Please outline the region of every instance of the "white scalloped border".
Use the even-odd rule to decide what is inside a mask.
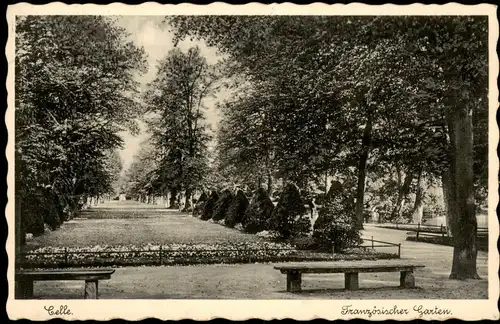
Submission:
[[[108,5],[78,4],[69,5],[59,2],[42,5],[33,5],[26,2],[8,6],[7,13],[9,38],[5,49],[9,67],[7,78],[8,106],[5,117],[9,138],[6,149],[7,160],[12,161],[14,146],[12,140],[14,136],[13,91],[14,27],[13,23],[15,15],[47,15],[62,14],[87,15],[215,15],[219,14],[242,15],[489,15],[489,71],[490,75],[489,166],[490,171],[489,192],[489,227],[490,231],[489,262],[489,300],[351,300],[347,301],[335,300],[84,300],[13,300],[14,277],[12,264],[8,267],[9,297],[7,303],[7,312],[11,319],[28,318],[32,320],[46,320],[51,318],[43,308],[44,305],[56,305],[66,304],[75,315],[64,318],[70,320],[107,320],[115,318],[134,320],[153,318],[176,320],[181,319],[207,320],[215,318],[225,318],[235,320],[258,318],[268,320],[272,319],[292,318],[298,320],[308,320],[317,318],[334,319],[350,319],[341,316],[341,306],[349,304],[365,308],[392,308],[395,304],[399,309],[406,308],[412,309],[414,305],[423,305],[430,308],[437,306],[451,309],[455,318],[466,320],[499,319],[497,304],[499,293],[499,282],[497,274],[499,267],[498,251],[496,247],[499,226],[496,211],[498,200],[498,188],[497,173],[499,166],[496,148],[498,144],[499,134],[495,118],[495,114],[498,107],[498,90],[496,81],[498,76],[498,56],[496,52],[496,46],[498,38],[498,22],[496,18],[496,6],[487,4],[467,5],[452,3],[441,5],[426,5],[422,4],[400,5],[389,4],[381,5],[367,5],[359,3],[330,5],[322,3],[299,5],[288,3],[267,5],[258,3],[235,5],[219,2],[206,5],[181,4],[175,5],[165,5],[153,2],[136,5],[113,3]],[[11,257],[14,252],[14,232],[13,219],[14,213],[13,166],[10,162],[8,169],[8,195],[9,201],[6,207],[6,217],[9,225],[9,234],[6,244],[6,250]],[[388,316],[377,316],[377,320],[389,319],[406,320],[414,319],[415,315],[394,317]],[[431,316],[423,316],[424,320],[445,320],[447,317]]]

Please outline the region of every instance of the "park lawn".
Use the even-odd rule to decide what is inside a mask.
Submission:
[[[153,208],[149,210],[133,209],[95,209],[81,212],[78,217],[66,222],[58,229],[33,238],[27,242],[27,249],[33,249],[46,246],[63,247],[79,247],[101,245],[115,246],[121,245],[169,244],[173,243],[182,244],[212,244],[221,243],[225,244],[245,242],[259,242],[264,240],[255,235],[242,233],[236,230],[227,228],[218,224],[208,222],[192,217],[186,213],[181,213],[175,210],[159,209]]]
[[[303,291],[299,293],[286,292],[286,278],[270,264],[239,264],[234,265],[161,266],[157,267],[130,267],[118,268],[110,280],[99,282],[100,299],[272,299],[441,299],[488,299],[488,283],[482,267],[479,273],[485,279],[465,281],[448,280],[448,273],[436,271],[430,268],[417,269],[415,273],[417,289],[399,289],[399,273],[360,273],[360,291],[344,291],[344,276],[340,274],[303,275],[302,280]],[[74,299],[81,298],[83,291],[83,282],[68,281],[54,282],[35,282],[34,297],[38,299]]]

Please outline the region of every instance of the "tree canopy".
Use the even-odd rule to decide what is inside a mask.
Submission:
[[[16,200],[21,206],[21,222],[23,230],[29,232],[41,232],[32,228],[30,224],[40,222],[31,220],[40,216],[23,207],[38,201],[38,205],[53,206],[54,210],[47,212],[45,222],[57,228],[63,220],[71,217],[81,204],[85,197],[96,197],[112,191],[112,184],[121,169],[121,163],[116,159],[115,150],[121,147],[122,139],[116,134],[123,130],[136,131],[135,117],[141,112],[140,105],[134,98],[138,90],[132,74],[145,72],[145,54],[142,48],[138,48],[126,39],[127,34],[110,19],[102,16],[27,16],[17,18],[16,23],[15,119],[16,125]]]
[[[304,189],[310,181],[326,173],[350,175],[354,170],[357,180],[343,185],[356,200],[356,226],[362,226],[367,176],[381,165],[398,169],[406,175],[399,188],[393,210],[397,215],[401,212],[397,205],[404,201],[415,182],[424,174],[429,177],[442,177],[443,188],[447,193],[448,216],[457,245],[455,265],[474,264],[469,270],[452,270],[452,277],[475,277],[474,252],[475,218],[474,204],[464,205],[461,210],[454,209],[459,198],[462,205],[475,196],[484,198],[486,158],[484,131],[487,119],[487,17],[419,17],[268,16],[174,16],[166,19],[178,41],[188,37],[202,39],[227,57],[226,74],[242,76],[247,82],[240,96],[226,105],[219,141],[222,149],[220,165],[237,163],[237,169],[262,170],[284,180],[291,180]],[[474,130],[482,140],[473,139]],[[457,172],[468,175],[462,179]]]

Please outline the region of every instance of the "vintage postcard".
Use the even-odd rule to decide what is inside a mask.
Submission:
[[[7,238],[9,295],[6,309],[11,319],[49,320],[56,317],[71,320],[144,319],[295,319],[444,320],[453,318],[465,320],[499,319],[498,240],[498,128],[494,117],[498,106],[497,8],[492,5],[331,5],[257,4],[165,5],[157,4],[68,5],[57,3],[36,6],[23,3],[8,7],[8,108],[6,113],[8,174]]]

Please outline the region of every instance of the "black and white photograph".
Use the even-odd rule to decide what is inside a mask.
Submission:
[[[43,318],[77,319],[90,316],[81,300],[98,300],[89,305],[105,314],[112,299],[119,309],[113,316],[133,311],[120,304],[120,299],[159,302],[157,311],[174,312],[168,301],[217,300],[212,315],[228,318],[231,307],[223,302],[245,301],[310,302],[326,302],[324,318],[409,319],[443,319],[454,318],[498,319],[498,221],[496,212],[498,185],[498,129],[496,124],[498,59],[495,49],[498,33],[495,5],[447,5],[429,8],[423,4],[397,13],[397,6],[375,8],[368,5],[333,7],[317,4],[304,11],[291,4],[234,6],[222,3],[196,7],[194,14],[187,5],[167,10],[162,4],[86,6],[78,7],[60,4],[52,6],[15,5],[9,9],[9,104],[6,120],[8,130],[9,200],[6,212],[11,234],[7,242],[10,265],[9,313],[18,318],[27,318],[26,304]],[[301,311],[291,306],[266,311],[270,317]],[[256,318],[265,318],[254,305],[243,313]]]

